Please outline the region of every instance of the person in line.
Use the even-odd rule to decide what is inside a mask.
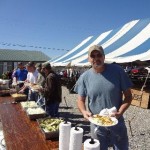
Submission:
[[[27,77],[28,72],[26,68],[24,66],[22,62],[19,62],[18,64],[18,68],[15,72],[14,70],[13,79],[13,83],[16,84],[18,83],[16,82],[20,82],[19,85],[20,88],[25,84],[21,82],[24,81],[25,81]]]
[[[31,89],[31,85],[33,85],[37,83],[38,73],[37,69],[36,71],[35,63],[31,61],[32,62],[28,62],[26,66],[26,67],[28,71],[27,77],[25,81],[24,85],[19,92],[20,93],[24,93],[28,95],[28,100],[36,101],[38,98],[37,92],[32,91]]]
[[[12,72],[12,77],[11,75],[12,81],[13,79],[18,68],[19,67],[15,67]]]
[[[62,92],[60,79],[58,75],[52,70],[50,63],[43,63],[42,66],[42,68],[46,76],[46,80],[44,88],[40,89],[41,93],[42,91],[45,98],[45,109],[48,115],[50,115],[52,117],[58,117],[59,115],[58,111],[60,102],[61,102],[62,98]]]
[[[124,71],[119,65],[115,64],[106,64],[104,63],[105,57],[104,51],[102,47],[98,45],[94,45],[89,48],[88,55],[88,59],[92,66],[93,67],[83,73],[78,80],[76,86],[74,90],[78,95],[77,103],[78,107],[82,114],[83,114],[84,118],[88,120],[93,114],[99,114],[101,110],[105,108],[109,109],[113,107],[117,107],[117,112],[113,112],[112,116],[117,118],[118,120],[118,124],[114,126],[110,127],[105,127],[97,126],[91,123],[91,133],[93,137],[96,136],[96,137],[100,142],[100,149],[102,150],[106,150],[111,146],[115,150],[128,150],[128,141],[127,128],[126,128],[123,116],[124,112],[127,110],[130,105],[132,100],[132,96],[131,91],[132,83],[125,72]],[[86,108],[86,106],[85,102],[86,100],[86,96],[88,100],[88,105],[89,109]],[[123,98],[123,94],[124,96],[124,101]]]
[[[38,72],[38,75],[36,84],[39,85],[39,89],[40,87],[44,88],[45,82],[45,74],[42,70],[42,64],[41,63],[37,63],[35,66]],[[40,92],[38,90],[37,94],[38,96],[36,102],[37,100],[38,105],[42,106],[46,104],[45,103],[44,95]]]
[[[37,84],[43,87],[44,87],[45,83],[45,74],[42,70],[42,64],[41,63],[37,63],[35,66],[38,72],[38,75],[36,83]]]

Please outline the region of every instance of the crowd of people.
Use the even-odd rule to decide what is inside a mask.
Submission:
[[[29,62],[24,66],[22,62],[18,63],[18,69],[14,70],[14,71],[12,74],[13,81],[12,84],[14,87],[18,87],[17,90],[18,93],[22,93],[27,95],[28,99],[28,100],[35,101],[45,109],[47,114],[51,116],[52,117],[58,117],[59,115],[58,111],[59,105],[61,101],[61,84],[59,76],[52,70],[50,63],[42,63],[44,64],[39,63],[35,64],[34,62]],[[37,90],[33,90],[31,87],[33,85],[39,85],[39,87]]]
[[[53,117],[59,117],[59,105],[61,102],[62,97],[62,93],[61,86],[62,84],[60,79],[64,78],[71,79],[73,78],[75,82],[75,86],[73,90],[78,94],[77,105],[82,114],[84,118],[88,120],[94,114],[98,114],[105,108],[109,109],[113,107],[116,107],[116,112],[112,113],[110,117],[114,117],[118,119],[118,124],[114,126],[110,127],[102,127],[91,123],[91,133],[92,137],[97,138],[100,142],[100,150],[107,150],[111,145],[114,150],[128,150],[129,145],[127,131],[124,120],[123,115],[130,105],[132,100],[131,88],[133,85],[131,81],[126,73],[122,67],[116,64],[104,64],[105,56],[104,49],[98,45],[94,45],[89,48],[88,53],[88,59],[91,64],[91,68],[88,69],[82,73],[78,71],[73,70],[72,68],[68,68],[56,74],[49,63],[43,63],[43,64],[31,62],[27,63],[24,67],[22,63],[18,63],[18,69],[14,71],[12,75],[13,82],[19,82],[19,88],[18,93],[24,93],[28,95],[28,100],[33,100],[39,103],[39,100],[44,101],[44,105],[43,106],[48,114]],[[32,91],[27,83],[39,85],[41,88],[38,89],[38,91]],[[88,109],[86,104],[86,100],[88,100]]]

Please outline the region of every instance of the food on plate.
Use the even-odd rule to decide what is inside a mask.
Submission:
[[[44,131],[45,132],[50,132],[59,130],[59,125],[63,120],[62,119],[54,118],[48,118],[40,120],[39,124],[40,126]]]
[[[40,86],[35,84],[34,86],[34,84],[30,86],[33,88],[35,88],[35,89],[40,87]]]
[[[24,85],[28,87],[30,87],[35,85],[37,84],[26,82],[24,82]]]
[[[101,126],[111,126],[117,123],[113,120],[112,121],[112,117],[108,116],[103,116],[96,114],[97,115],[93,115],[92,119],[91,117],[92,123],[94,123]]]
[[[17,81],[17,84],[20,84],[26,82],[24,81]]]
[[[31,85],[30,87],[35,90],[37,90],[41,88],[41,86],[39,85],[34,84],[36,85]]]

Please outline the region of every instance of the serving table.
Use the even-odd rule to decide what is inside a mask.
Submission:
[[[2,124],[5,141],[7,150],[34,150],[58,150],[58,146],[59,144],[58,139],[52,140],[45,140],[44,136],[41,131],[36,121],[31,121],[23,110],[20,104],[20,103],[15,104],[9,103],[13,101],[13,100],[11,96],[7,96],[3,97],[0,97],[0,117]]]

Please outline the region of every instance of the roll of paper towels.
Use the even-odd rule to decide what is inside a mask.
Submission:
[[[82,145],[83,133],[83,129],[80,127],[72,127],[71,130],[70,135],[70,139],[69,150],[81,150],[82,149]]]
[[[72,122],[63,122],[59,124],[59,150],[69,150],[70,137],[71,123]]]
[[[87,139],[84,143],[84,150],[100,150],[100,142],[96,139],[90,140],[92,139]]]

